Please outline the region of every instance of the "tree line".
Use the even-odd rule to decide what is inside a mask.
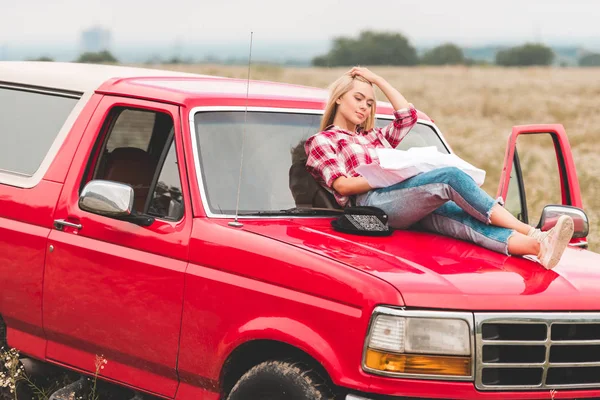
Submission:
[[[326,54],[315,57],[312,61],[313,66],[328,67],[359,65],[396,65],[400,66],[429,65],[472,65],[480,62],[467,58],[460,47],[451,43],[442,44],[427,51],[419,58],[416,48],[412,46],[406,37],[399,33],[364,31],[357,38],[339,37],[334,39],[331,50]],[[554,51],[549,47],[542,44],[530,43],[497,51],[495,58],[495,64],[502,66],[544,66],[551,65],[556,57]],[[600,54],[589,53],[579,59],[579,66],[600,66]]]
[[[85,52],[79,55],[77,59],[73,62],[82,63],[89,63],[102,64],[106,63],[113,64],[118,64],[119,62],[117,58],[108,50],[104,50],[97,52]],[[44,61],[51,62],[55,59],[46,56],[42,56],[31,60],[32,61]]]
[[[322,67],[350,66],[355,65],[379,65],[402,66],[427,65],[473,65],[486,63],[467,58],[460,47],[451,43],[446,43],[430,49],[420,56],[406,37],[399,33],[367,31],[362,31],[357,38],[339,37],[334,39],[332,47],[328,53],[315,57],[312,61],[312,65]],[[557,56],[551,48],[542,44],[531,43],[500,50],[495,54],[495,64],[501,66],[544,66],[551,65]],[[107,50],[96,52],[84,52],[73,62],[86,63],[108,63],[115,64],[119,63],[118,59]],[[579,58],[578,65],[584,67],[600,67],[600,53],[588,53]],[[173,64],[185,63],[186,61],[176,57],[162,62]],[[49,57],[40,57],[34,61],[54,61]]]

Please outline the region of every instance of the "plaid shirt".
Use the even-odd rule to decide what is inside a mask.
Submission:
[[[394,121],[384,128],[376,128],[366,131],[351,132],[333,125],[327,127],[325,131],[320,132],[310,137],[305,144],[305,150],[308,157],[306,165],[306,169],[321,185],[334,194],[337,202],[343,207],[348,204],[350,197],[341,195],[333,189],[333,182],[340,177],[354,177],[361,176],[354,170],[359,165],[379,162],[375,148],[396,148],[417,121],[417,112],[412,104],[407,108],[394,112]]]

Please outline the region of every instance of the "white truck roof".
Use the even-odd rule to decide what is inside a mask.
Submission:
[[[93,91],[106,81],[113,78],[144,77],[202,77],[203,75],[161,70],[132,67],[75,63],[47,62],[39,62],[27,61],[19,62],[5,61],[0,63],[0,83],[19,83],[25,85],[42,87],[82,93]]]

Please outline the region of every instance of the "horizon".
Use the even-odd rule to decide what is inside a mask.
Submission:
[[[149,63],[176,58],[186,62],[234,62],[247,59],[249,43],[231,41],[227,42],[168,43],[136,42],[112,43],[108,50],[122,62]],[[316,56],[327,53],[331,47],[333,40],[292,41],[286,40],[267,40],[261,42],[253,41],[253,59],[258,62],[289,63],[304,64],[309,63]],[[49,57],[56,61],[70,61],[75,59],[84,52],[80,43],[66,42],[58,42],[50,44],[31,43],[26,45],[8,46],[0,42],[0,61],[17,61],[43,57]],[[542,43],[556,51],[561,49],[594,52],[600,48],[600,39],[597,43],[588,39],[586,46],[585,38],[578,42],[572,38],[572,43],[559,40],[553,43]],[[511,42],[507,40],[470,46],[460,46],[467,55],[470,51],[487,50],[491,51],[498,49],[521,45],[529,42]],[[436,43],[411,44],[421,53],[431,48],[448,42],[440,41]]]

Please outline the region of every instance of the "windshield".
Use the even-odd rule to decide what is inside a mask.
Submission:
[[[211,213],[231,215],[235,213],[243,145],[243,163],[239,199],[239,214],[263,213],[268,214],[301,207],[311,207],[311,204],[300,204],[297,182],[291,182],[296,179],[292,166],[297,166],[296,171],[304,169],[301,164],[305,159],[303,145],[307,138],[318,132],[321,115],[286,112],[266,112],[248,111],[245,121],[244,111],[211,111],[196,113],[194,119],[196,140],[205,199]],[[440,138],[432,128],[425,124],[417,124],[404,139],[398,148],[404,150],[413,147],[435,146],[440,152],[449,153]],[[377,126],[386,126],[391,120],[379,118]],[[300,178],[308,180],[312,179],[306,172],[306,177]]]

